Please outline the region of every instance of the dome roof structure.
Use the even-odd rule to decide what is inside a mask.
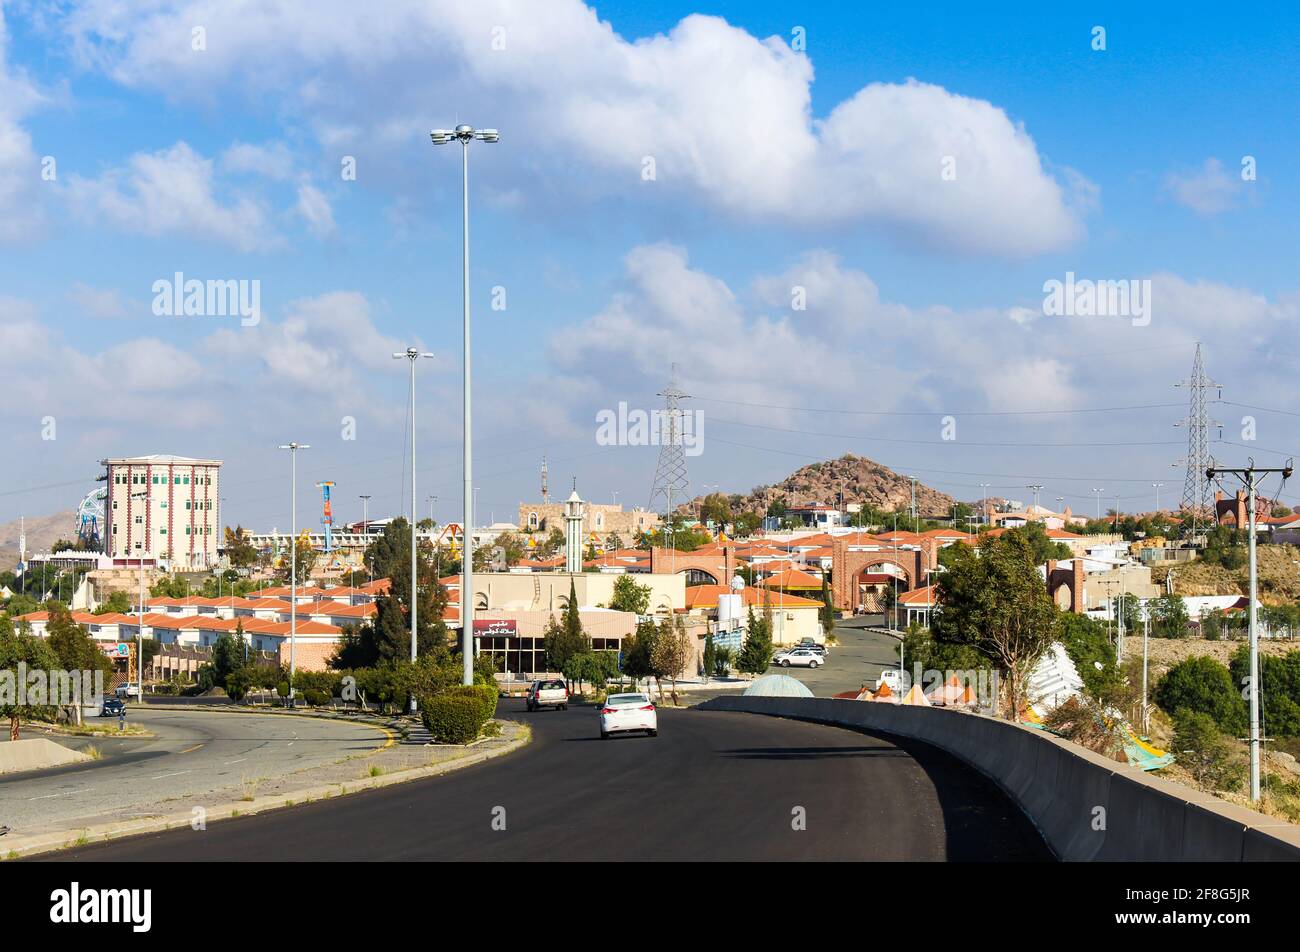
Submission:
[[[743,696],[794,697],[814,697],[813,693],[806,685],[794,678],[784,674],[774,674],[761,677],[752,682],[743,692]]]

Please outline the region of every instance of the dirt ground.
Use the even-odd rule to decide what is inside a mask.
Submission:
[[[1247,642],[1243,640],[1222,640],[1214,641],[1196,638],[1174,639],[1150,638],[1148,642],[1148,662],[1153,676],[1186,659],[1197,656],[1210,656],[1226,666],[1235,652]],[[1281,656],[1293,651],[1300,651],[1300,640],[1274,639],[1260,639],[1260,650],[1262,654]],[[1124,649],[1124,659],[1134,658],[1140,660],[1142,656],[1142,637],[1126,637]]]

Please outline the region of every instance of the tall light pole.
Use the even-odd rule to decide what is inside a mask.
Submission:
[[[1288,460],[1284,468],[1257,468],[1250,459],[1248,466],[1243,468],[1208,467],[1206,471],[1207,480],[1213,481],[1218,473],[1237,475],[1246,486],[1248,503],[1249,601],[1248,611],[1249,631],[1250,795],[1252,803],[1260,800],[1260,719],[1257,596],[1256,522],[1257,492],[1261,477],[1271,473],[1280,473],[1285,481],[1293,474],[1292,461]]]
[[[1160,482],[1153,482],[1151,485],[1155,492],[1155,510],[1158,514],[1160,510],[1159,499],[1159,490],[1164,484]]]
[[[431,525],[431,531],[435,522],[434,513],[434,507],[438,498],[437,495],[430,495],[426,496],[426,500],[429,504],[429,518]]]
[[[310,448],[309,444],[292,442],[278,446],[281,450],[289,450],[291,458],[291,528],[289,552],[291,565],[290,650],[289,707],[294,706],[295,693],[294,682],[296,671],[296,620],[297,588],[296,567],[297,563],[296,550],[297,541],[296,534],[296,454],[298,450]]]
[[[139,703],[144,704],[143,679],[143,661],[142,646],[143,636],[145,594],[144,575],[144,558],[145,548],[142,546],[139,564],[139,593],[136,667],[138,694]],[[130,493],[132,498],[145,500],[146,506],[151,506],[152,502],[151,490],[147,490]]]
[[[991,485],[987,483],[981,483],[980,486],[982,490],[982,514],[984,523],[987,524],[989,520],[988,519],[987,492]]]
[[[371,497],[369,494],[363,494],[358,496],[362,500],[363,508],[363,561],[365,561],[365,550],[368,546],[369,542],[368,521],[368,503]],[[368,562],[367,565],[367,573],[368,581],[372,580]]]
[[[1104,492],[1104,488],[1093,488],[1091,491],[1095,494],[1096,500],[1096,520],[1100,522],[1100,503],[1101,493]]]
[[[433,354],[410,347],[404,352],[392,354],[393,359],[408,359],[410,365],[411,471],[410,527],[411,535],[411,583],[409,613],[410,619],[410,662],[415,663],[417,655],[417,621],[418,591],[417,526],[416,445],[415,380],[415,363],[421,358],[433,358]],[[416,700],[413,693],[409,699],[409,708],[412,714],[416,712]]]
[[[453,130],[434,129],[431,133],[431,139],[435,146],[457,141],[462,145],[462,181],[463,193],[462,214],[463,236],[463,413],[464,517],[462,559],[462,592],[461,605],[462,627],[463,685],[473,684],[473,618],[475,609],[473,583],[473,524],[471,374],[471,329],[469,295],[469,213],[468,190],[468,146],[472,140],[493,143],[500,139],[496,129],[477,129],[462,123]]]

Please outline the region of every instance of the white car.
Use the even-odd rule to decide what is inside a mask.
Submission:
[[[797,648],[791,650],[778,653],[773,660],[778,666],[785,667],[797,666],[815,668],[824,663],[823,658],[814,651],[806,648]]]
[[[607,739],[614,733],[643,731],[652,737],[657,736],[657,714],[655,705],[646,694],[641,693],[611,694],[600,708],[600,734],[602,739]]]
[[[120,685],[115,689],[115,695],[119,698],[125,699],[128,698],[140,698],[140,685],[135,682],[128,682]]]

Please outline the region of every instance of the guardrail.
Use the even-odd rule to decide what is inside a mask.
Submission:
[[[1144,774],[1139,768],[1126,766],[1047,733],[1005,721],[951,709],[916,707],[841,699],[722,696],[699,705],[704,710],[744,712],[815,721],[922,741],[956,756],[997,783],[1025,813],[1060,860],[1077,861],[1300,861],[1300,827],[1223,801],[1206,794]]]

